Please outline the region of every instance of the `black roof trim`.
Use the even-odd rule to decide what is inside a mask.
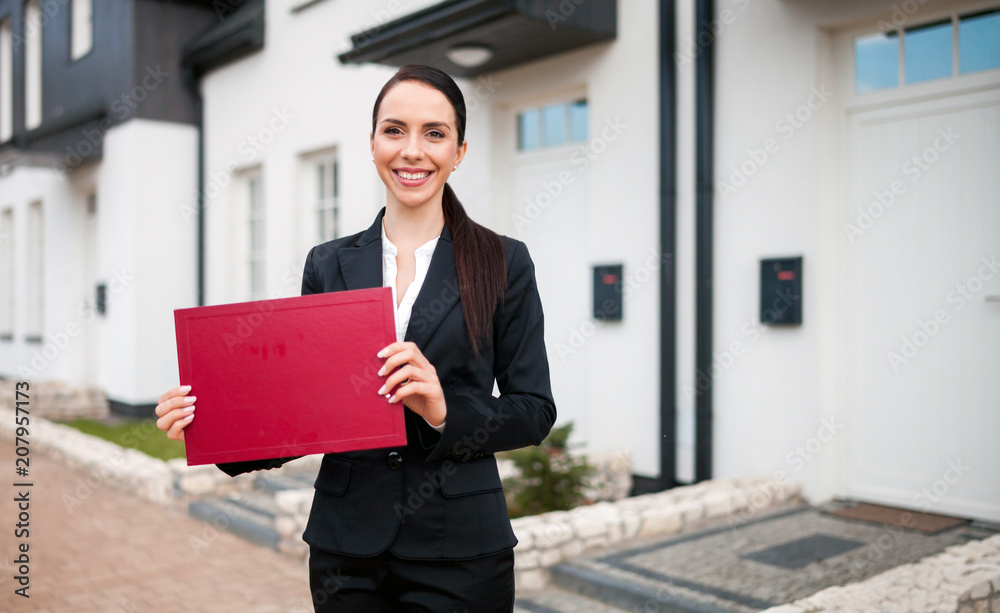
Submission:
[[[264,0],[248,0],[231,14],[222,17],[221,21],[203,32],[186,45],[183,54],[183,62],[198,76],[260,50],[264,47],[265,17]]]

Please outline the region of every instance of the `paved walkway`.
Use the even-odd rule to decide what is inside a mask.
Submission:
[[[30,599],[15,595],[14,564],[18,545],[24,541],[13,534],[17,516],[13,443],[0,440],[0,472],[5,473],[0,484],[0,611],[46,613],[182,613],[312,613],[306,566],[272,550],[259,547],[188,516],[181,510],[172,510],[141,500],[111,485],[99,484],[92,490],[85,482],[87,475],[69,469],[40,453],[31,453],[30,526]],[[78,497],[80,504],[68,508],[66,496]]]

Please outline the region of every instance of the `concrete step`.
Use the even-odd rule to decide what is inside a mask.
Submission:
[[[550,586],[543,590],[517,598],[515,602],[514,613],[621,613],[627,610],[569,591],[554,586]]]
[[[279,491],[291,489],[312,489],[316,478],[315,473],[309,472],[286,472],[279,474],[267,474],[266,471],[261,471],[254,480],[253,485],[254,489],[267,493],[272,496]]]
[[[277,492],[293,489],[312,489],[316,477],[314,469],[292,470],[285,468],[280,473],[261,471],[256,475],[251,490],[223,497],[209,497],[188,503],[188,515],[212,524],[216,529],[230,532],[254,543],[277,550],[281,538],[274,526],[274,519],[279,514],[275,498]]]
[[[256,544],[277,550],[280,536],[274,527],[273,499],[270,499],[270,506],[264,501],[268,496],[258,494],[258,500],[250,500],[249,497],[233,500],[226,498],[213,497],[190,502],[188,506],[189,515],[210,524],[220,531],[227,531]]]
[[[765,607],[744,606],[675,584],[666,583],[639,575],[596,560],[583,559],[555,566],[552,570],[553,584],[561,590],[617,608],[612,610],[641,611],[656,611],[664,613],[752,613]]]

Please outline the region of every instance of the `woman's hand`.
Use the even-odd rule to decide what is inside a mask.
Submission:
[[[156,424],[159,429],[166,432],[169,439],[173,440],[184,441],[184,428],[191,423],[194,417],[194,404],[196,396],[186,396],[191,390],[191,386],[181,386],[170,389],[160,396],[155,411],[158,418]]]
[[[378,393],[384,396],[398,384],[402,384],[389,399],[390,404],[403,401],[404,406],[421,416],[433,426],[439,426],[445,421],[447,412],[443,392],[434,367],[425,357],[414,342],[394,342],[380,351],[377,356],[387,360],[377,375],[382,376],[391,373],[385,383]]]

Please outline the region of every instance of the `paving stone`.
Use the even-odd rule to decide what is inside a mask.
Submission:
[[[31,493],[31,600],[12,609],[16,611],[72,611],[76,613],[104,613],[120,611],[155,611],[159,613],[224,612],[233,611],[261,613],[307,613],[312,611],[307,571],[303,564],[275,551],[252,544],[195,519],[180,510],[154,504],[106,483],[92,489],[86,498],[69,513],[59,496],[76,488],[76,480],[85,477],[87,473],[71,469],[35,449],[31,456],[32,479],[35,485]],[[0,549],[5,561],[20,541],[12,530],[0,530]],[[4,440],[0,444],[0,465],[13,466],[14,445]],[[202,549],[194,549],[188,539],[206,537],[205,528],[214,531]],[[9,564],[0,564],[0,577],[9,577]],[[7,610],[7,595],[0,598],[0,610]]]

